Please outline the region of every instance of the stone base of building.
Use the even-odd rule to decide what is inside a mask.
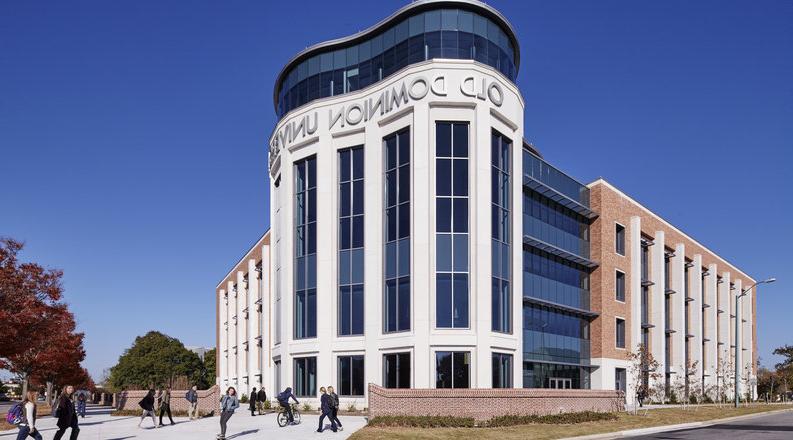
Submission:
[[[388,389],[369,383],[369,417],[406,415],[415,416],[444,416],[469,417],[479,421],[485,421],[497,416],[514,415],[543,415],[586,411],[605,412],[623,411],[624,407],[624,394],[620,391],[605,390],[549,389],[530,389],[516,388],[494,389]]]

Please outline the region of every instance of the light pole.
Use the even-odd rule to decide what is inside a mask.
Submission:
[[[776,278],[771,278],[757,282],[750,286],[742,290],[740,294],[736,295],[735,304],[735,329],[734,334],[735,334],[734,357],[735,369],[734,392],[734,407],[738,409],[740,400],[739,393],[740,374],[739,355],[741,349],[739,336],[740,316],[739,300],[748,293],[751,289],[760,284],[768,284],[776,281]]]

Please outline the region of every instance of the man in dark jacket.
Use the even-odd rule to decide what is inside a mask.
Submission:
[[[291,387],[287,387],[284,391],[277,396],[278,401],[280,406],[286,411],[288,418],[289,424],[294,423],[294,418],[291,406],[289,402],[290,398],[294,400],[297,405],[299,402],[294,395]]]
[[[251,394],[249,398],[249,408],[252,417],[255,416],[257,397],[257,391],[256,387],[254,387],[251,392]]]
[[[70,385],[65,388],[58,401],[56,413],[58,430],[53,437],[54,440],[60,440],[65,433],[66,429],[71,428],[70,440],[77,440],[80,430],[78,424],[78,419],[72,399],[74,391],[74,387]]]
[[[257,394],[257,405],[259,413],[259,414],[263,414],[265,408],[264,407],[264,402],[267,401],[267,395],[265,391],[263,385],[259,390]]]
[[[198,401],[197,386],[193,385],[191,389],[187,392],[186,397],[189,403],[188,415],[190,420],[198,419],[198,413],[197,409]]]
[[[332,412],[333,400],[330,395],[327,394],[325,387],[321,387],[320,391],[321,393],[321,415],[319,420],[319,424],[317,432],[323,432],[323,422],[326,416],[328,417],[331,423],[331,428],[333,432],[337,432],[337,428],[335,420],[332,416]]]

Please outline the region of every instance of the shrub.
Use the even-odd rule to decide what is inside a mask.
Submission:
[[[249,402],[249,398],[247,394],[243,393],[240,399],[239,400],[240,403],[247,403]]]
[[[377,416],[368,421],[369,426],[386,427],[407,427],[430,428],[469,428],[475,426],[474,418],[446,416]]]
[[[307,402],[305,403],[304,403],[302,407],[302,411],[307,412],[312,410],[312,409],[311,405]]]
[[[347,407],[347,411],[353,413],[358,411],[357,406],[356,408],[355,402],[351,402]]]
[[[272,407],[271,403],[269,400],[265,400],[263,403],[263,409],[268,410],[270,410]]]
[[[605,413],[601,412],[585,411],[586,412],[567,413],[544,415],[510,415],[494,417],[488,421],[487,426],[492,427],[497,427],[532,424],[574,424],[587,422],[617,420],[617,415],[613,413]]]

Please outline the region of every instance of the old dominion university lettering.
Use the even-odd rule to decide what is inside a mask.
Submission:
[[[714,292],[751,283],[747,276],[601,179],[585,186],[545,161],[538,149],[524,140],[524,99],[515,83],[520,67],[520,51],[514,28],[498,10],[476,0],[411,2],[362,33],[310,46],[290,59],[275,80],[273,104],[279,119],[269,139],[270,229],[216,287],[218,311],[218,380],[221,386],[235,386],[244,394],[255,386],[272,390],[292,386],[297,396],[316,405],[320,385],[336,384],[343,405],[367,406],[368,383],[389,388],[507,388],[620,389],[631,399],[639,381],[627,376],[629,350],[641,341],[652,341],[653,354],[667,373],[656,381],[669,384],[676,376],[718,380],[710,372],[731,335],[712,332],[699,322],[716,323],[733,316],[700,306]],[[750,349],[755,326],[748,308],[744,334]],[[687,359],[712,367],[684,372]],[[707,268],[715,277],[688,276]]]

